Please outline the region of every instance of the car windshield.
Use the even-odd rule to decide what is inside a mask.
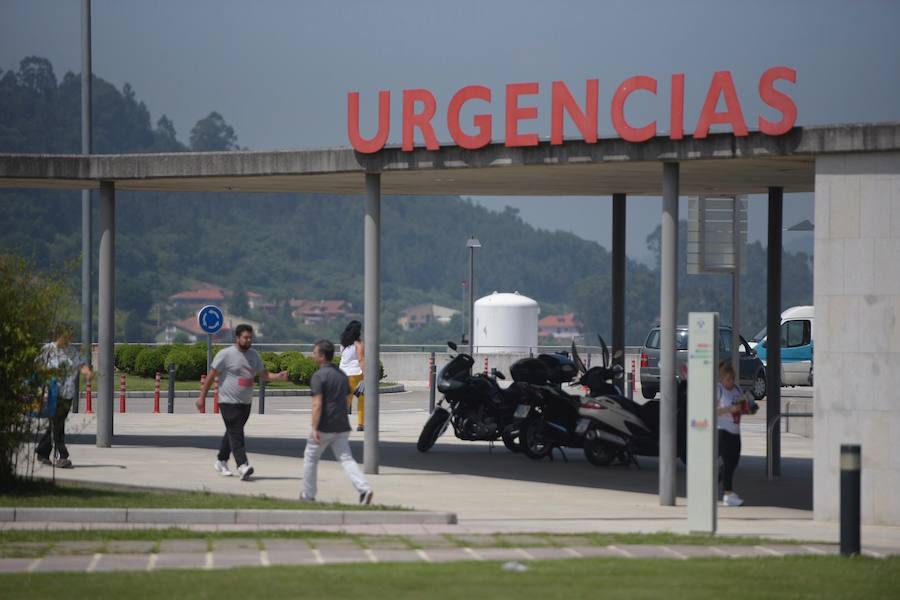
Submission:
[[[688,333],[686,329],[680,329],[676,331],[675,341],[676,341],[676,350],[687,350],[688,342]],[[651,331],[645,344],[646,347],[652,349],[659,349],[660,332],[658,328]]]
[[[755,341],[757,342],[763,340],[766,336],[767,332],[767,328],[763,327],[760,331],[755,334],[751,339],[751,341]]]

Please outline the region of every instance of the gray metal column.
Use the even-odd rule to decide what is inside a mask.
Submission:
[[[612,340],[613,364],[619,364],[624,370],[625,364],[625,299],[626,247],[626,195],[622,193],[613,194],[612,213],[612,326]],[[620,356],[616,358],[616,352],[621,352]]]
[[[783,187],[769,187],[768,194],[767,307],[767,337],[766,350],[767,362],[766,369],[767,391],[767,420],[769,427],[781,413],[781,374],[782,370],[780,329],[781,323],[782,269]],[[767,448],[767,453],[773,460],[773,475],[781,475],[780,424],[773,429],[771,440],[771,447]]]
[[[82,190],[82,321],[81,325],[82,355],[88,364],[92,363],[91,345],[93,338],[92,309],[92,213],[91,190]],[[91,0],[82,0],[82,69],[81,92],[81,125],[82,155],[89,155],[92,151],[92,96],[91,17]],[[78,396],[76,395],[73,410],[78,413]]]
[[[380,291],[380,206],[381,202],[380,173],[367,173],[365,177],[366,189],[364,228],[364,313],[365,391],[364,473],[377,474],[379,470],[379,345]]]
[[[102,181],[100,185],[100,237],[99,260],[99,353],[97,427],[96,446],[101,447],[111,447],[113,434],[114,367],[115,305],[115,192],[114,182]]]
[[[660,414],[659,467],[659,499],[661,505],[674,506],[676,502],[676,488],[677,432],[676,419],[677,403],[676,362],[676,343],[678,248],[679,176],[679,163],[667,162],[663,164],[663,201],[661,225],[661,247],[660,352],[660,389],[661,395]]]

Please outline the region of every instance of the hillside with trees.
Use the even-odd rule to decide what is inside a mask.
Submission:
[[[236,291],[232,302],[250,318],[263,322],[266,341],[308,341],[325,334],[336,337],[344,323],[304,326],[291,317],[289,299],[346,299],[362,313],[363,283],[363,198],[306,194],[242,194],[121,192],[117,193],[117,338],[123,341],[149,341],[158,331],[160,321],[181,315],[167,304],[169,296],[199,280]],[[476,295],[517,290],[540,301],[543,314],[574,310],[588,332],[609,333],[610,253],[598,244],[568,233],[539,230],[524,222],[513,207],[495,213],[460,197],[386,197],[382,200],[383,338],[385,343],[425,343],[460,337],[463,322],[457,317],[448,325],[433,324],[419,330],[403,331],[396,322],[402,308],[429,302],[460,310],[468,262],[465,240],[474,233],[483,244],[477,255]],[[0,152],[76,153],[80,151],[80,75],[67,72],[59,82],[48,60],[29,56],[16,71],[0,71]],[[127,83],[120,91],[100,77],[94,77],[94,148],[97,153],[169,152],[239,149],[237,132],[215,110],[192,126],[186,143],[179,141],[175,124],[163,114],[153,123],[149,109]],[[24,257],[39,269],[55,269],[79,259],[81,244],[80,191],[0,190],[4,226],[0,230],[0,250]],[[627,342],[638,344],[659,315],[659,271],[630,260],[627,266]],[[723,276],[687,276],[682,259],[679,286],[679,314],[684,320],[687,310],[718,310],[728,319],[730,307],[730,282]],[[747,271],[742,275],[744,334],[752,333],[765,322],[765,248],[757,243],[747,246]],[[784,256],[784,306],[812,301],[811,258],[800,252]],[[260,293],[276,307],[265,314],[246,309],[246,292]],[[73,304],[78,302],[80,268],[69,273]],[[595,219],[600,227],[608,226],[608,214],[584,214],[572,218]],[[658,254],[658,229],[646,242]]]

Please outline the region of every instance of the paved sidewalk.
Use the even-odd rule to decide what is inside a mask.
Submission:
[[[576,558],[658,559],[685,560],[696,558],[769,558],[789,555],[812,556],[836,555],[839,551],[835,545],[811,544],[800,545],[770,544],[753,546],[720,544],[711,546],[678,544],[664,545],[619,544],[615,545],[560,545],[552,538],[533,540],[541,545],[502,547],[484,545],[491,541],[472,538],[473,545],[455,545],[447,537],[426,536],[383,540],[369,539],[362,543],[346,539],[293,540],[289,539],[231,539],[215,540],[210,547],[205,540],[165,540],[157,544],[151,541],[58,543],[44,556],[20,558],[0,558],[0,572],[56,572],[151,571],[163,569],[210,569],[243,566],[302,565],[397,562],[441,563],[461,561],[503,561],[562,560]],[[868,548],[863,554],[882,559],[887,553]],[[27,551],[28,544],[19,544],[20,550]]]
[[[417,453],[415,443],[427,416],[427,391],[419,389],[381,397],[380,472],[369,476],[379,504],[458,514],[457,531],[470,533],[521,532],[687,532],[684,469],[678,465],[678,506],[659,506],[657,459],[640,457],[641,469],[620,467],[598,468],[589,464],[579,449],[566,449],[567,463],[558,452],[554,461],[532,461],[499,445],[490,450],[488,444],[459,441],[448,431],[428,454]],[[96,448],[94,416],[72,415],[67,425],[74,469],[56,470],[56,478],[87,482],[99,482],[297,499],[302,483],[302,454],[310,420],[308,401],[277,400],[267,405],[267,415],[252,414],[247,426],[248,452],[257,474],[252,482],[219,477],[212,467],[223,429],[220,416],[208,414],[116,414],[113,448]],[[783,473],[775,482],[766,480],[764,411],[742,423],[743,455],[734,481],[746,503],[743,507],[718,507],[718,531],[724,535],[750,535],[778,539],[837,543],[839,535],[838,523],[814,521],[812,510],[812,440],[793,434],[783,433]],[[356,503],[357,495],[338,464],[328,454],[319,466],[319,500]],[[863,526],[862,544],[900,551],[900,527]],[[350,442],[357,460],[362,459],[362,434],[353,431]],[[49,466],[36,469],[37,476],[51,477]],[[385,533],[393,532],[389,526],[377,526]],[[349,525],[343,531],[357,531]]]

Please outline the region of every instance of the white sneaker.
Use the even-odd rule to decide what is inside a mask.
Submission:
[[[723,495],[723,504],[727,506],[732,506],[736,507],[742,505],[744,501],[737,493],[733,493]]]
[[[250,463],[245,463],[239,466],[237,470],[240,476],[241,480],[248,481],[254,472],[254,468],[248,464]]]
[[[232,472],[229,470],[227,462],[217,460],[214,465],[215,470],[220,473],[220,475],[224,477],[228,477],[232,476]]]

